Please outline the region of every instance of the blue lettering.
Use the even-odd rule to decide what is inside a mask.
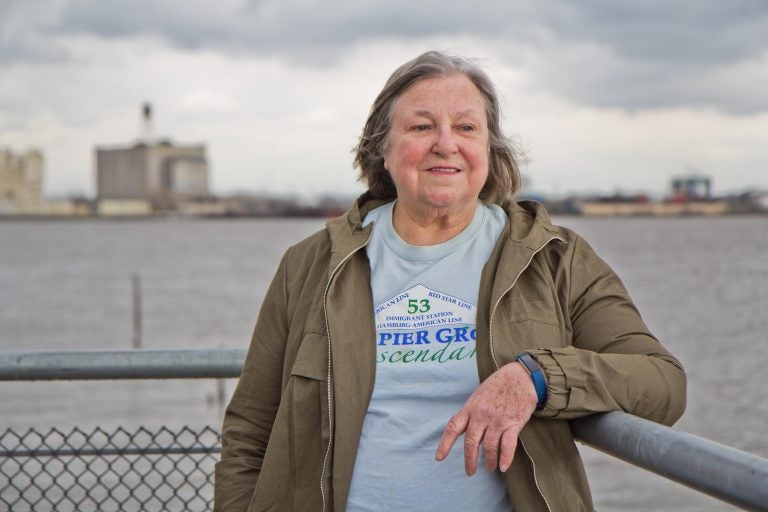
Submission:
[[[466,336],[468,328],[466,327],[457,327],[456,329],[455,327],[455,332],[454,341],[469,341],[469,340]]]
[[[386,341],[392,338],[392,333],[386,332],[381,332],[380,335],[378,345],[381,346],[385,346],[385,341]]]
[[[448,343],[452,341],[452,335],[451,337],[449,333],[450,333],[451,329],[449,328],[443,328],[438,330],[435,334],[437,341],[441,343]],[[448,334],[444,334],[444,333],[448,333]]]
[[[420,331],[418,331],[417,334],[416,344],[429,344],[430,342],[428,339],[428,331],[424,330]]]

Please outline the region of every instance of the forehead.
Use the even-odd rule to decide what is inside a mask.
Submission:
[[[482,93],[466,75],[458,73],[448,75],[425,78],[413,84],[398,97],[393,105],[395,115],[406,115],[414,113],[467,113],[485,116],[485,99]]]

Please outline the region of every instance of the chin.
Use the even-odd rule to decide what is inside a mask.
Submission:
[[[423,203],[434,208],[444,209],[461,208],[476,202],[476,198],[469,198],[458,196],[454,193],[443,193],[441,194],[430,194],[426,197],[421,198]]]

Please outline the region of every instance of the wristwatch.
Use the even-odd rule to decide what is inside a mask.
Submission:
[[[545,375],[539,363],[527,352],[522,352],[515,357],[515,360],[521,362],[531,376],[537,395],[537,404],[536,409],[539,410],[543,409],[546,403],[548,393]]]

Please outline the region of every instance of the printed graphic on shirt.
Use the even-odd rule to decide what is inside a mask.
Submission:
[[[416,364],[420,363],[443,364],[475,357],[476,331],[476,306],[457,298],[428,288],[419,284],[391,298],[375,308],[375,316],[377,339],[377,363],[386,364]]]

